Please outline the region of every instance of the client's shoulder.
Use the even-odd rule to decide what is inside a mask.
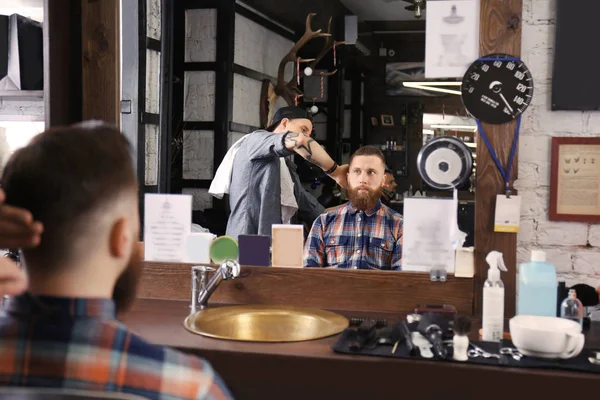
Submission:
[[[395,221],[396,222],[402,223],[403,219],[403,215],[397,211],[388,206],[382,203],[381,207],[380,212],[387,218]]]

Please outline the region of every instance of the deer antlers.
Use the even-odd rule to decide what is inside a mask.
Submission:
[[[318,63],[331,49],[335,43],[331,37],[331,26],[332,18],[330,18],[328,23],[327,32],[322,32],[322,28],[313,32],[311,25],[312,20],[316,13],[310,13],[306,19],[306,25],[305,32],[298,42],[292,47],[286,56],[281,60],[278,70],[277,83],[275,87],[275,93],[283,98],[290,105],[295,105],[296,98],[303,96],[297,85],[297,79],[304,76],[303,70],[297,71],[289,82],[285,83],[285,67],[290,62],[310,63],[309,66],[313,69]],[[299,59],[297,55],[299,49],[311,40],[320,37],[325,37],[325,42],[324,47],[317,57],[313,59]],[[335,74],[338,70],[331,72],[326,72],[320,73],[320,76],[329,76]]]

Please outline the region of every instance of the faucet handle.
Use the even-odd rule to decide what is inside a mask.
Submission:
[[[227,260],[220,265],[224,280],[225,279],[234,279],[239,276],[241,270],[240,266],[238,262],[234,260]]]

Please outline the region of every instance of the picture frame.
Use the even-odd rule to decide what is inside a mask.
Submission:
[[[600,187],[596,187],[600,177],[600,137],[553,137],[551,145],[551,171],[549,217],[550,221],[570,221],[594,223],[600,222]]]
[[[381,120],[381,125],[384,126],[394,126],[394,119],[392,115],[387,115],[383,114],[380,116]]]
[[[371,122],[371,125],[374,126],[378,126],[379,122],[379,121],[377,117],[372,117],[370,118]]]

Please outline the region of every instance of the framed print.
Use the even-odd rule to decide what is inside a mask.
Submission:
[[[553,221],[572,221],[596,223],[600,221],[600,137],[583,138],[579,137],[553,137],[551,148],[551,172],[549,218]]]
[[[394,126],[394,120],[392,115],[381,115],[381,125],[384,126]]]

